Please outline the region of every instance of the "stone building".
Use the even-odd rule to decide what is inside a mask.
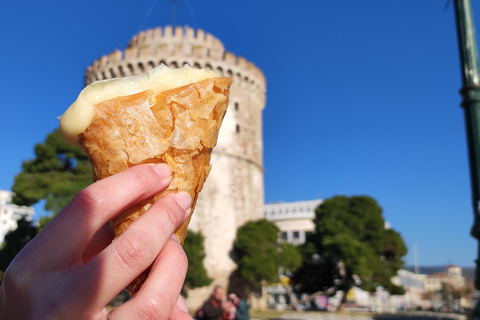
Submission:
[[[434,292],[437,291],[441,291],[445,285],[449,285],[455,289],[461,289],[465,287],[466,283],[465,279],[462,274],[462,268],[454,265],[447,265],[445,272],[439,272],[431,274],[426,277],[426,290]]]
[[[116,50],[109,54],[100,58],[87,68],[85,79],[86,86],[96,80],[138,75],[163,63],[170,67],[180,67],[187,63],[192,67],[212,70],[219,76],[233,76],[234,82],[231,88],[230,103],[219,136],[217,145],[211,156],[212,169],[198,200],[190,226],[193,231],[200,231],[205,237],[206,256],[204,263],[210,277],[214,278],[214,283],[228,287],[229,277],[236,267],[231,257],[232,246],[236,236],[237,228],[248,221],[262,218],[264,199],[262,114],[265,104],[266,83],[263,73],[252,63],[225,50],[224,46],[220,40],[202,30],[179,27],[168,27],[147,30],[134,36],[124,51]],[[189,291],[189,307],[196,307],[210,294],[212,287]]]
[[[12,199],[15,194],[13,192],[4,190],[0,190],[0,245],[4,240],[4,238],[7,233],[16,229],[17,227],[17,222],[23,215],[27,221],[31,221],[34,214],[34,210],[33,207],[19,206],[11,203]]]
[[[315,214],[315,210],[323,201],[322,199],[315,200],[294,202],[281,202],[266,204],[264,207],[264,218],[269,221],[273,222],[280,230],[280,239],[295,245],[303,244],[306,240],[306,233],[314,230],[315,228],[314,222]]]

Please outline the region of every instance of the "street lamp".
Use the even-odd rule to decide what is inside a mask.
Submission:
[[[478,55],[471,5],[470,0],[454,0],[457,30],[457,35],[460,52],[461,67],[463,87],[460,91],[463,99],[461,105],[464,109],[470,170],[472,195],[474,214],[474,223],[471,230],[471,235],[480,242],[480,81]],[[480,290],[480,245],[478,248],[476,264],[475,288]],[[480,304],[477,303],[473,315],[474,319],[480,319]]]

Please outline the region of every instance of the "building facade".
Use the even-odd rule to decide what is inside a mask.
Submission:
[[[31,221],[34,214],[34,207],[18,206],[11,203],[12,199],[15,194],[13,192],[4,190],[0,190],[0,243],[4,242],[4,238],[7,233],[16,229],[17,227],[17,222],[23,215],[27,221]]]
[[[306,233],[314,230],[315,226],[313,221],[315,217],[315,210],[324,200],[319,199],[317,200],[295,202],[282,202],[267,204],[264,207],[264,219],[273,222],[280,230],[280,239],[295,245],[303,244],[306,240]]]
[[[225,50],[223,43],[215,37],[201,30],[179,27],[167,27],[147,30],[134,36],[124,51],[116,50],[109,54],[100,58],[87,68],[85,79],[86,86],[96,80],[138,75],[155,67],[164,64],[172,68],[180,67],[187,63],[192,67],[213,70],[217,76],[228,76],[234,79],[230,93],[230,103],[219,134],[217,145],[211,156],[212,169],[200,195],[189,228],[204,235],[206,255],[204,264],[210,277],[214,278],[214,283],[228,287],[229,277],[236,267],[231,255],[237,229],[248,221],[262,219],[264,199],[262,115],[265,104],[266,85],[264,75],[254,64]],[[189,291],[189,306],[194,307],[200,304],[210,293],[212,287],[208,287]]]
[[[440,272],[431,274],[426,277],[426,290],[434,292],[436,291],[440,291],[446,287],[444,286],[450,286],[454,289],[460,289],[465,287],[466,283],[465,279],[462,274],[462,268],[454,265],[450,265],[446,267],[445,272]]]

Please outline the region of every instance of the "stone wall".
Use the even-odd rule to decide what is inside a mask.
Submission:
[[[124,51],[116,50],[94,62],[86,71],[85,82],[88,86],[92,81],[140,74],[163,63],[170,67],[180,67],[187,63],[192,67],[212,70],[219,76],[231,76],[234,80],[231,90],[230,103],[219,136],[217,145],[212,154],[212,169],[200,195],[190,225],[191,230],[201,232],[205,237],[205,266],[209,274],[214,280],[212,286],[189,291],[187,302],[190,308],[197,308],[210,294],[214,284],[219,284],[228,288],[229,277],[236,267],[231,255],[237,228],[248,221],[261,219],[263,215],[264,194],[263,161],[262,112],[264,108],[266,87],[264,75],[254,64],[241,57],[225,51],[224,46],[220,40],[201,30],[180,27],[174,28],[168,27],[144,31],[133,37]]]

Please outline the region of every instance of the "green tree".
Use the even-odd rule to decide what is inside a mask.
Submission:
[[[14,204],[30,206],[43,199],[45,200],[45,209],[55,215],[72,199],[74,195],[87,186],[92,183],[92,170],[87,157],[82,151],[80,147],[72,146],[65,142],[58,129],[47,136],[44,142],[36,145],[35,150],[36,158],[23,162],[22,168],[22,172],[16,176],[12,190],[16,194],[13,200]]]
[[[240,277],[248,281],[253,288],[257,289],[262,283],[273,283],[279,281],[279,270],[289,271],[294,272],[301,264],[302,259],[300,254],[293,245],[279,242],[279,234],[280,230],[271,222],[264,220],[258,220],[260,221],[248,222],[237,230],[237,238],[234,244],[234,252],[237,259],[238,269],[238,273]]]
[[[3,272],[23,246],[39,232],[73,197],[77,193],[92,182],[92,170],[88,159],[79,147],[75,147],[66,143],[58,130],[55,130],[47,136],[44,142],[35,146],[35,158],[22,163],[22,171],[16,176],[12,190],[15,194],[12,202],[18,205],[31,206],[41,200],[45,200],[45,209],[51,213],[51,217],[45,216],[40,218],[38,229],[25,220],[19,220],[17,229],[6,236],[0,250],[0,270]]]
[[[184,243],[184,249],[189,261],[189,265],[185,280],[184,287],[191,289],[206,286],[210,284],[213,280],[208,275],[203,263],[205,256],[204,241],[204,237],[199,231],[198,233],[188,230],[187,232],[187,236]]]
[[[298,270],[294,277],[295,283],[299,285],[304,292],[312,293],[318,291],[327,292],[330,287],[347,292],[355,282],[360,283],[356,277],[358,276],[361,281],[361,288],[372,292],[378,285],[382,285],[386,290],[393,294],[400,294],[404,292],[402,288],[395,285],[390,281],[403,264],[402,257],[406,255],[407,249],[400,234],[394,230],[386,227],[381,208],[373,198],[366,196],[357,196],[351,197],[337,196],[323,202],[315,211],[315,231],[307,236],[307,242],[300,248],[304,258],[302,267]]]
[[[32,222],[25,219],[23,216],[17,223],[18,227],[14,230],[9,232],[5,235],[4,241],[0,247],[0,271],[3,276],[3,272],[4,273],[8,266],[14,258],[27,243],[37,235],[36,227],[32,225]]]

